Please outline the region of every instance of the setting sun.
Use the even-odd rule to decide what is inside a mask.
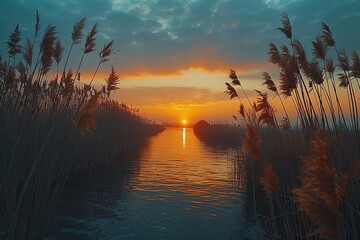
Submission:
[[[183,118],[182,123],[184,126],[187,122],[187,120],[185,119],[184,120]]]

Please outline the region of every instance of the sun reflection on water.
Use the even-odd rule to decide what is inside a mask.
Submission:
[[[78,192],[72,190],[65,196],[70,198],[63,201],[58,209],[61,217],[61,225],[56,225],[55,234],[68,234],[66,239],[78,234],[78,239],[83,239],[89,237],[93,239],[114,239],[114,235],[134,239],[168,239],[242,239],[252,237],[257,240],[259,230],[253,222],[251,217],[249,221],[241,213],[246,212],[251,212],[246,209],[246,193],[242,179],[245,175],[242,161],[238,161],[235,149],[208,146],[198,140],[191,128],[168,128],[161,133],[151,138],[149,144],[139,158],[135,157],[134,161],[118,169],[114,169],[114,173],[104,176],[103,181],[96,179],[90,183],[92,187],[87,191],[82,190]],[[70,210],[64,212],[64,206]],[[94,210],[97,215],[94,219]],[[78,231],[81,226],[83,231]],[[68,207],[69,201],[72,206]]]
[[[184,149],[186,146],[186,128],[183,128],[182,131],[182,145]]]

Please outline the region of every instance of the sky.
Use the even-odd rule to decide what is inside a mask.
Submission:
[[[58,35],[65,49],[65,56],[71,44],[72,25],[82,17],[86,17],[85,36],[96,22],[99,32],[96,37],[97,51],[86,56],[81,71],[82,83],[88,83],[95,69],[99,59],[98,53],[107,42],[114,40],[114,49],[111,60],[102,65],[96,77],[95,85],[101,86],[113,66],[120,77],[120,89],[112,94],[113,98],[139,110],[142,115],[156,122],[178,122],[185,118],[192,123],[202,119],[215,122],[224,121],[231,122],[238,108],[239,103],[225,94],[226,87],[224,83],[228,80],[229,68],[236,70],[243,87],[250,97],[255,97],[253,89],[265,90],[261,83],[261,73],[268,70],[276,80],[277,70],[267,62],[268,43],[273,42],[278,45],[289,43],[277,28],[281,26],[280,16],[283,11],[287,13],[292,24],[294,37],[302,42],[307,52],[311,55],[311,41],[321,33],[321,22],[327,23],[334,34],[338,46],[349,51],[360,51],[360,0],[134,0],[1,0],[0,5],[0,55],[7,60],[6,40],[18,23],[21,30],[23,44],[27,36],[31,40],[34,35],[36,8],[40,15],[41,33],[49,24],[57,26]],[[70,67],[75,71],[79,63],[82,44],[76,45],[70,58]],[[274,98],[274,106],[278,104]]]

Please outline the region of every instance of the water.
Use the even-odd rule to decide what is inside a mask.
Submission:
[[[78,182],[67,187],[58,204],[55,211],[56,218],[55,222],[51,227],[48,239],[188,239],[258,239],[261,231],[256,225],[252,214],[246,214],[246,195],[240,174],[234,174],[234,160],[235,152],[229,149],[206,146],[194,136],[192,129],[169,128],[158,135],[150,139],[149,144],[137,155],[128,157],[110,171],[104,174],[100,174],[90,181]]]

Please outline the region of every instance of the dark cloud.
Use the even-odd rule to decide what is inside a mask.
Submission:
[[[310,46],[311,42],[316,36],[316,35],[321,33],[321,23],[324,22],[329,25],[337,41],[338,46],[346,49],[350,51],[355,49],[359,50],[359,46],[358,43],[360,39],[360,32],[356,30],[360,28],[360,1],[356,0],[331,1],[325,0],[319,0],[315,1],[309,0],[303,0],[289,7],[287,11],[292,21],[295,37],[303,41],[306,45]]]
[[[98,22],[99,35],[97,36],[98,50],[109,40],[115,40],[115,53],[112,63],[121,72],[135,73],[139,71],[158,74],[176,72],[193,67],[206,68],[210,70],[221,70],[229,67],[236,68],[248,64],[264,64],[267,58],[266,54],[268,42],[286,43],[286,39],[276,29],[280,24],[279,18],[281,11],[286,10],[293,24],[294,36],[302,41],[310,53],[311,41],[320,31],[321,21],[329,24],[333,31],[339,46],[351,50],[358,50],[360,19],[360,1],[354,0],[337,1],[333,0],[294,0],[290,1],[280,0],[142,0],[135,1],[125,0],[62,0],[58,1],[44,0],[25,1],[21,0],[9,0],[0,2],[0,19],[2,23],[0,39],[0,54],[7,56],[5,43],[9,35],[18,23],[22,28],[24,35],[32,38],[33,34],[35,9],[39,9],[43,30],[47,24],[54,24],[58,26],[59,35],[65,46],[69,47],[71,41],[70,36],[73,22],[86,15],[88,24],[85,32],[89,30],[94,23]],[[92,68],[96,65],[98,54],[92,54],[86,58],[84,65],[88,68]],[[79,62],[76,54],[81,51],[80,46],[75,49],[72,63]]]

